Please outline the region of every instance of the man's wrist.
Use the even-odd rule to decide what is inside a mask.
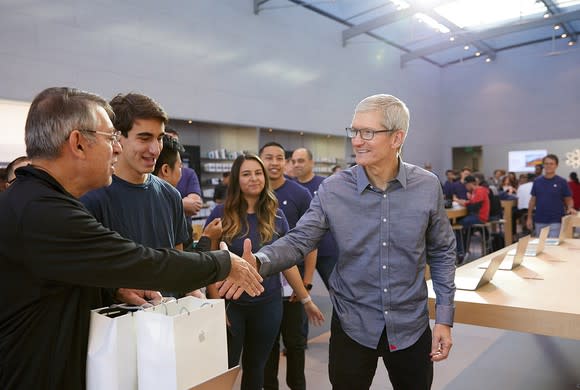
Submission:
[[[314,286],[310,283],[308,283],[304,282],[304,286],[307,291],[311,291],[313,287]]]

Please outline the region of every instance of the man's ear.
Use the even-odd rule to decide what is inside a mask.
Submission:
[[[87,143],[86,139],[81,135],[79,131],[73,130],[70,134],[66,145],[69,150],[75,157],[83,159],[86,157]]]
[[[396,131],[392,139],[392,145],[394,149],[398,149],[402,146],[404,139],[404,133],[401,131]]]
[[[163,176],[164,177],[168,177],[170,174],[170,168],[168,164],[166,163],[164,163],[161,167],[159,171]]]

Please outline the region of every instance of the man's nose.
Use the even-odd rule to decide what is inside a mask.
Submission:
[[[160,154],[162,148],[162,144],[160,142],[154,141],[156,142],[151,142],[149,146],[149,152],[153,154],[158,155]]]
[[[364,141],[358,132],[354,137],[351,138],[351,144],[354,145],[359,145],[363,144],[365,140]]]

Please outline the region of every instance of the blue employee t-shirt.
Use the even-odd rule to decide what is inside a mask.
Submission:
[[[286,180],[283,185],[276,189],[274,191],[279,203],[279,206],[283,211],[288,223],[290,229],[294,228],[299,219],[309,208],[312,197],[310,193],[306,188],[295,182],[290,180]]]
[[[571,192],[565,179],[557,175],[552,178],[548,179],[543,176],[538,177],[534,182],[531,191],[531,195],[536,197],[536,201],[535,222],[540,223],[560,223],[562,218],[565,214],[565,210],[564,197],[571,197]]]
[[[105,226],[117,232],[122,236],[145,246],[153,248],[173,248],[178,244],[186,242],[188,238],[188,232],[180,194],[171,184],[149,173],[147,180],[142,184],[132,184],[114,175],[110,186],[91,191],[79,199],[94,217]]]
[[[327,257],[338,258],[338,251],[336,243],[330,231],[324,235],[319,244],[318,249],[318,257]],[[315,197],[319,186],[324,181],[325,177],[315,175],[311,181],[303,183],[296,181],[301,185],[307,188],[311,193],[313,198]]]
[[[263,246],[269,244],[287,233],[289,229],[287,221],[282,210],[278,209],[276,213],[275,228],[274,238],[270,242],[262,243],[261,244],[256,214],[247,214],[247,221],[249,229],[249,234],[236,237],[232,242],[227,242],[229,250],[235,254],[241,257],[243,253],[243,243],[246,238],[250,238],[252,245],[252,252],[256,252]],[[250,297],[247,293],[243,293],[236,303],[241,304],[248,304],[269,302],[276,298],[281,299],[282,296],[280,278],[280,274],[276,273],[265,278],[262,283],[264,290],[262,294],[256,297]],[[206,226],[212,221],[217,218],[223,218],[224,214],[224,205],[222,204],[215,207],[206,221]],[[245,227],[242,227],[242,231],[245,231]]]

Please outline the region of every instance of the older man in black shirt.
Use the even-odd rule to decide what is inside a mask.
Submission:
[[[256,271],[243,260],[225,250],[205,253],[189,253],[172,250],[155,250],[141,246],[104,227],[92,217],[77,199],[87,191],[110,184],[116,158],[121,150],[117,134],[110,120],[111,108],[101,97],[70,88],[50,88],[38,95],[32,103],[27,119],[25,132],[27,153],[31,160],[31,166],[18,169],[16,182],[0,196],[0,294],[4,303],[0,309],[0,389],[81,389],[85,387],[85,367],[90,315],[89,310],[100,306],[100,287],[124,287],[148,290],[169,289],[191,290],[227,278],[241,286],[252,296],[263,291]],[[226,295],[234,295],[231,289]]]

